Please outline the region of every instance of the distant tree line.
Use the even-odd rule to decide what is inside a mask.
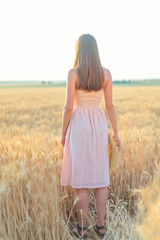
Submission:
[[[114,80],[113,83],[131,83],[133,81],[129,80],[121,80],[117,81],[119,80]]]
[[[47,84],[45,83],[52,84],[52,82],[50,81],[41,81],[42,84]]]
[[[113,80],[113,84],[120,84],[124,85],[122,84],[137,85],[160,85],[160,79],[137,79],[135,80]],[[66,86],[66,81],[43,81],[45,80],[41,81],[41,84],[48,86],[48,85],[53,86]]]

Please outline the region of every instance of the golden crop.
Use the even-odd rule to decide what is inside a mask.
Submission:
[[[63,157],[63,149],[60,143],[60,136],[62,124],[62,114],[65,98],[66,88],[7,88],[5,89],[0,89],[0,203],[0,239],[28,240],[67,240],[74,239],[71,235],[68,227],[77,220],[75,208],[75,202],[73,198],[73,189],[69,186],[64,188],[60,184],[60,176]],[[111,173],[111,184],[109,188],[110,193],[106,211],[106,220],[107,232],[106,239],[126,240],[130,239],[137,240],[142,239],[149,240],[156,240],[160,239],[159,225],[160,205],[160,172],[158,171],[160,162],[160,86],[132,87],[121,87],[113,86],[113,100],[116,111],[119,136],[121,140],[121,150],[119,167]],[[88,225],[94,223],[96,212],[94,194],[94,190],[89,188],[90,196],[90,201],[88,211]],[[109,128],[111,131],[111,125],[107,118]],[[141,195],[139,190],[136,194],[135,189],[141,189]],[[104,98],[101,104],[104,110]],[[93,229],[91,231],[92,237],[94,234]],[[144,206],[147,212],[147,216],[144,210]]]

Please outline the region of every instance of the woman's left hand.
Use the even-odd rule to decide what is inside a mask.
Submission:
[[[61,137],[61,143],[64,148],[65,140],[65,135],[64,133]]]

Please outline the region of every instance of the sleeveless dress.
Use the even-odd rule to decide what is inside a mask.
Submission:
[[[108,186],[110,185],[109,166],[108,134],[108,128],[107,121],[105,113],[100,105],[103,95],[103,89],[96,92],[95,91],[89,92],[82,90],[76,90],[76,95],[71,119],[68,125],[65,138],[63,162],[61,176],[61,185],[64,186],[70,185],[74,188],[95,188]]]

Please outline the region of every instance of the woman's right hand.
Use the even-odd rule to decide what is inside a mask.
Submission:
[[[113,137],[113,139],[115,143],[118,148],[118,152],[120,152],[120,147],[121,147],[120,143],[120,139],[118,135],[119,134],[114,134]]]

